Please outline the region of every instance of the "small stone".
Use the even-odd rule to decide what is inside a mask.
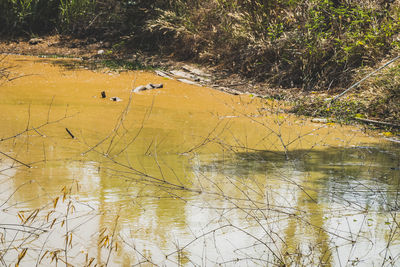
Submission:
[[[162,88],[163,88],[163,84],[153,84],[149,83],[151,84],[146,85],[152,87],[151,89]]]
[[[150,90],[154,88],[152,84],[147,84],[145,87],[146,90]]]
[[[100,50],[98,50],[97,53],[99,55],[101,55],[105,53],[106,52],[102,49]]]

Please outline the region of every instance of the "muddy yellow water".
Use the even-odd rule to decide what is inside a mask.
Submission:
[[[39,266],[74,265],[145,266],[216,266],[269,266],[280,265],[307,266],[394,265],[400,254],[398,223],[399,149],[395,144],[385,143],[384,138],[367,136],[361,129],[332,123],[320,124],[284,113],[289,108],[282,103],[254,98],[250,95],[233,96],[207,88],[160,77],[149,71],[118,72],[106,69],[89,70],[81,61],[72,59],[54,59],[8,55],[2,62],[16,79],[0,84],[0,260],[4,265]],[[132,88],[150,83],[163,84],[162,88],[132,94]],[[111,97],[118,97],[119,101],[111,101]],[[106,98],[100,96],[104,90]]]

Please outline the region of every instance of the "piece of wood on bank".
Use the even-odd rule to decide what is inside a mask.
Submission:
[[[385,68],[400,58],[400,55],[397,56],[382,66],[375,70],[371,72],[364,77],[360,80],[352,85],[344,91],[338,95],[331,99],[330,103],[332,104],[334,102],[345,94],[349,91],[359,86],[363,81],[367,79],[371,76]]]
[[[166,73],[162,71],[156,70],[155,73],[159,76],[169,79],[174,79]]]
[[[201,85],[196,82],[186,79],[185,79],[181,78],[183,79],[178,79],[176,80],[187,84],[201,86]]]
[[[384,138],[384,139],[392,142],[399,143],[400,145],[400,140],[399,139],[389,138]]]
[[[187,79],[196,80],[199,78],[197,76],[186,72],[181,70],[171,70],[170,73],[176,76]]]
[[[368,123],[370,123],[382,125],[393,127],[400,128],[400,125],[395,124],[387,122],[378,121],[369,119],[357,118],[353,118],[356,120]]]
[[[182,67],[182,69],[193,74],[204,77],[211,77],[212,75],[203,71],[203,70],[187,65],[186,65]]]

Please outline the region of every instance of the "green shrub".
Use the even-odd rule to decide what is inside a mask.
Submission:
[[[60,27],[62,31],[67,32],[71,32],[79,34],[85,31],[90,24],[92,19],[94,19],[94,15],[96,0],[60,0],[60,7],[59,5],[60,13]]]
[[[0,0],[0,26],[0,34],[18,34],[35,32],[36,33],[45,33],[51,31],[57,25],[58,15],[59,0]]]

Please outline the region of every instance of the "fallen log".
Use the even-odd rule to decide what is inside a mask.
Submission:
[[[378,124],[392,127],[400,128],[400,125],[387,122],[378,121],[369,119],[359,118],[353,118],[356,120],[368,123]]]

